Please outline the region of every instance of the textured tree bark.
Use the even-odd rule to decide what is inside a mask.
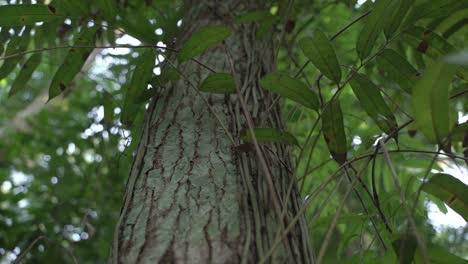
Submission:
[[[263,258],[275,241],[278,232],[286,227],[297,214],[300,198],[296,189],[294,174],[290,164],[288,147],[281,144],[260,144],[272,178],[276,192],[269,191],[265,171],[258,165],[258,155],[253,151],[245,151],[235,146],[241,144],[241,132],[246,129],[245,119],[237,95],[219,95],[199,94],[196,90],[199,84],[210,72],[204,65],[217,72],[232,72],[225,49],[231,53],[239,80],[241,92],[257,127],[283,127],[279,105],[266,113],[275,97],[259,88],[258,81],[262,76],[274,70],[276,65],[274,40],[269,36],[257,38],[255,24],[234,24],[233,17],[251,11],[262,10],[266,1],[254,0],[187,0],[185,4],[186,14],[183,20],[183,31],[177,42],[180,46],[196,31],[210,24],[222,24],[231,28],[235,33],[222,44],[212,48],[196,59],[203,64],[192,61],[177,66],[185,77],[162,89],[157,99],[148,108],[145,125],[130,174],[119,221],[116,230],[111,259],[111,263],[256,263]],[[308,237],[308,229],[302,216],[299,222],[280,243],[266,263],[313,263]],[[284,215],[279,216],[272,203],[274,197],[279,201]]]

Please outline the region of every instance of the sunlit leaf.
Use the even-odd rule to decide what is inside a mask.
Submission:
[[[377,62],[380,68],[386,72],[390,80],[395,81],[405,92],[411,93],[412,90],[420,74],[418,72],[407,60],[396,52],[390,49],[385,49],[377,58]]]
[[[220,25],[210,25],[194,33],[191,37],[183,46],[179,51],[178,57],[181,62],[188,60],[202,53],[211,47],[219,43],[231,35],[232,31],[228,28],[224,26]]]
[[[299,41],[299,46],[302,50],[306,56],[320,71],[324,75],[331,80],[338,84],[341,80],[341,70],[336,54],[330,41],[325,35],[324,33],[318,30],[315,30],[311,37],[305,38]]]
[[[57,16],[54,8],[47,5],[33,4],[9,4],[0,6],[0,27],[7,26],[15,26],[32,25],[37,22],[45,22],[53,20],[57,18]]]
[[[285,131],[282,131],[276,128],[254,128],[254,131],[257,142],[283,143],[288,143],[292,144],[297,145],[298,143],[295,137],[291,134]],[[247,128],[245,136],[242,139],[247,142],[253,142],[253,138],[250,132]]]
[[[12,96],[18,92],[26,87],[27,82],[31,77],[34,71],[40,63],[41,61],[41,53],[35,53],[23,64],[21,70],[18,75],[13,82],[11,88],[9,92],[9,96]]]
[[[60,67],[55,74],[51,82],[49,90],[49,96],[48,101],[62,93],[72,81],[74,78],[80,71],[82,67],[94,48],[93,47],[95,43],[95,37],[97,29],[95,26],[90,28],[84,28],[80,33],[75,41],[74,46],[85,47],[87,48],[71,48],[69,51]]]
[[[429,181],[423,184],[423,191],[427,192],[437,197],[446,203],[450,207],[455,211],[461,215],[465,220],[468,220],[468,186],[456,178],[448,174],[443,173],[439,173],[432,176]]]
[[[381,129],[384,133],[390,134],[396,130],[397,126],[396,119],[389,107],[388,107],[379,90],[377,86],[370,81],[369,79],[358,73],[356,73],[350,81],[351,86],[362,107],[367,113],[376,123]]]
[[[360,59],[363,60],[370,55],[373,48],[378,37],[390,19],[386,14],[392,4],[392,0],[379,0],[374,3],[374,7],[370,15],[365,19],[365,23],[358,37],[356,45],[356,49]]]
[[[445,57],[444,61],[447,63],[458,65],[468,66],[468,50],[464,50],[453,54],[451,54]]]
[[[200,91],[211,93],[222,94],[235,93],[236,91],[236,84],[231,74],[223,73],[215,73],[208,76],[208,77],[204,79],[199,88]]]
[[[273,73],[267,75],[260,80],[261,87],[274,93],[303,105],[309,108],[317,111],[319,107],[319,103],[317,95],[307,87],[304,83],[285,74],[279,73]]]
[[[337,98],[331,102],[324,110],[321,117],[323,134],[329,150],[334,160],[340,164],[343,164],[347,159],[347,143],[346,136],[344,128],[344,121],[340,103]]]
[[[413,114],[416,124],[419,129],[431,142],[440,143],[447,134],[449,130],[449,100],[448,91],[452,77],[456,69],[455,67],[447,64],[437,63],[438,64],[431,65],[425,73],[422,79],[418,82],[413,90],[412,99],[412,104]]]

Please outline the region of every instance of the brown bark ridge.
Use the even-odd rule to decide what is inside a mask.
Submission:
[[[300,204],[300,197],[295,186],[294,173],[289,160],[289,148],[284,144],[260,144],[275,188],[274,193],[269,190],[265,172],[258,164],[258,155],[253,151],[246,152],[234,146],[241,144],[242,131],[246,129],[246,122],[237,95],[217,95],[203,94],[205,102],[196,90],[201,81],[211,72],[196,61],[188,61],[177,66],[185,77],[162,89],[148,109],[145,124],[129,177],[110,259],[110,263],[258,263],[265,255],[276,240],[278,232],[286,227],[296,215]],[[276,65],[274,40],[269,36],[258,38],[255,24],[236,24],[232,21],[237,15],[252,11],[262,10],[266,1],[249,0],[186,0],[182,34],[177,41],[181,45],[196,31],[210,24],[222,24],[232,29],[234,33],[224,43],[210,49],[195,59],[217,72],[232,72],[225,49],[231,53],[239,80],[241,93],[247,103],[256,127],[283,127],[280,108],[277,104],[267,115],[263,114],[274,100],[274,96],[259,88],[258,81],[262,76],[274,70]],[[298,223],[280,243],[265,263],[313,263],[305,220],[302,216]],[[280,202],[280,218],[272,202],[275,198]],[[227,128],[234,139],[233,143],[223,127]]]

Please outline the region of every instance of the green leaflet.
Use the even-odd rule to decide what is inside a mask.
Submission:
[[[274,16],[267,10],[263,10],[265,11],[258,11],[250,12],[237,16],[234,20],[235,23],[248,23],[259,22],[263,20],[267,20]]]
[[[317,111],[319,107],[319,103],[317,95],[307,87],[304,83],[285,74],[279,73],[273,73],[267,75],[260,80],[261,87],[274,93],[303,105],[309,108]]]
[[[32,25],[37,22],[47,22],[53,20],[57,18],[54,8],[47,5],[34,4],[9,4],[0,6],[0,27],[8,26],[15,26]]]
[[[235,24],[236,23],[252,23],[257,22],[258,24],[257,33],[257,37],[263,37],[272,27],[276,20],[276,16],[272,15],[269,10],[265,10],[263,11],[256,11],[243,14],[240,15],[234,19]]]
[[[446,203],[450,207],[462,216],[466,220],[468,220],[468,186],[456,178],[448,174],[443,173],[439,173],[432,176],[428,182],[424,183],[422,190],[433,195],[437,197]]]
[[[321,72],[324,75],[329,79],[333,81],[338,84],[341,80],[341,70],[336,54],[330,41],[325,35],[324,33],[316,29],[311,37],[305,38],[299,41],[299,46],[302,50],[305,55]]]
[[[136,103],[141,102],[141,98],[145,96],[145,91],[147,91],[147,86],[151,79],[156,58],[156,53],[152,50],[147,50],[139,56],[135,63],[137,64],[133,72],[131,81],[127,93],[126,99],[130,100],[132,103]]]
[[[20,62],[24,55],[17,55],[26,50],[29,43],[30,37],[30,32],[31,28],[27,27],[23,32],[21,36],[17,34],[11,37],[6,49],[4,56],[14,56],[4,60],[4,61],[0,68],[0,80],[6,77],[15,69],[16,65]]]
[[[399,261],[399,263],[404,264],[411,264],[415,255],[415,254],[417,247],[417,242],[413,235],[411,234],[403,234],[400,238],[392,242],[392,246],[394,251],[398,257]]]
[[[464,1],[456,0],[433,0],[429,1],[425,1],[414,8],[417,12],[417,18],[440,17],[450,16],[453,12],[460,10],[464,8],[468,8],[468,2]]]
[[[163,85],[170,81],[175,81],[179,79],[180,77],[178,70],[174,68],[171,66],[167,66],[162,69],[161,74],[154,77],[151,81],[151,85],[154,87]]]
[[[123,17],[116,23],[125,30],[126,33],[139,40],[143,43],[147,45],[157,45],[155,44],[163,38],[153,33],[157,26],[151,24],[148,19],[143,16],[133,15],[136,10],[128,9],[127,8],[126,13],[123,13]]]
[[[41,61],[41,53],[35,53],[24,63],[18,75],[13,82],[11,88],[9,92],[9,96],[12,96],[22,89],[24,89],[27,82],[31,77],[34,71],[40,63]]]
[[[296,145],[298,145],[298,142],[296,138],[291,134],[287,132],[279,130],[280,129],[274,128],[254,128],[254,131],[257,142],[283,143],[288,143]],[[245,135],[242,139],[247,142],[253,142],[253,139],[249,129],[247,129]]]
[[[69,51],[60,67],[55,74],[51,82],[49,90],[49,96],[48,101],[57,96],[61,94],[71,82],[74,78],[79,72],[93,49],[92,47],[95,43],[95,37],[97,30],[96,26],[89,28],[84,28],[80,33],[75,41],[74,46],[90,46],[90,48],[71,48]]]
[[[410,9],[413,4],[415,0],[394,0],[390,10],[391,13],[389,22],[384,26],[384,33],[387,39],[390,39],[393,35],[398,29],[404,18]]]
[[[328,147],[330,153],[336,162],[338,162],[340,165],[346,162],[347,158],[347,143],[346,136],[344,128],[344,123],[343,116],[339,100],[337,99],[331,102],[324,110],[321,115],[323,135]]]
[[[215,74],[211,74],[206,78],[204,79],[199,88],[200,91],[211,93],[219,94],[223,94],[236,93],[236,85],[235,81],[231,75],[232,74],[222,73],[213,73]]]
[[[96,4],[99,8],[99,10],[107,21],[114,21],[117,13],[117,9],[115,5],[115,1],[113,0],[98,0],[100,1],[95,1]]]
[[[209,48],[219,43],[231,35],[232,31],[228,28],[224,26],[220,25],[210,25],[194,33],[189,40],[185,43],[183,47],[179,50],[178,57],[181,62],[191,59],[207,50]]]
[[[446,249],[437,245],[430,245],[428,249],[428,253],[431,264],[444,264],[448,263],[453,264],[467,264],[468,262],[467,260],[460,257],[451,253]],[[414,263],[424,263],[424,261],[421,255],[419,250],[417,250],[414,259]]]
[[[395,117],[383,98],[377,86],[368,79],[362,75],[357,72],[350,81],[350,84],[352,88],[354,93],[358,99],[361,105],[366,112],[376,123],[383,132],[390,134],[396,130],[397,126]]]
[[[442,139],[446,136],[449,130],[449,99],[448,92],[452,77],[456,69],[455,66],[447,64],[439,63],[429,66],[422,79],[418,82],[413,90],[412,97],[412,104],[413,114],[416,125],[423,134],[432,142],[437,143],[441,143]]]
[[[129,129],[131,127],[140,108],[141,104],[144,100],[141,98],[147,98],[147,86],[151,79],[155,61],[156,56],[153,50],[147,50],[138,57],[135,62],[136,66],[133,72],[132,77],[127,89],[124,101],[124,106],[122,107],[121,120],[122,124]]]
[[[168,67],[163,68],[161,74],[156,76],[151,79],[149,83],[150,83],[152,87],[150,89],[146,89],[143,94],[142,93],[138,98],[134,98],[134,103],[139,104],[147,101],[154,97],[157,93],[158,89],[160,86],[164,86],[167,82],[171,81],[175,81],[179,79],[180,78],[179,74],[176,69],[170,66],[166,66]]]
[[[442,37],[436,33],[425,29],[421,27],[412,27],[408,32],[408,37],[407,39],[410,45],[414,47],[421,53],[425,54],[434,59],[438,59],[440,57],[448,54],[455,51],[455,48]]]
[[[89,7],[89,0],[74,1],[54,0],[49,5],[49,7],[57,11],[56,12],[56,13],[63,14],[68,16],[77,17],[86,17],[90,15],[91,13]]]
[[[103,97],[104,117],[102,121],[105,124],[111,126],[113,121],[114,107],[112,94],[104,90]]]
[[[374,3],[374,7],[371,13],[365,20],[365,24],[360,33],[356,45],[356,49],[359,57],[362,61],[369,56],[379,35],[387,24],[391,18],[385,13],[387,13],[392,4],[392,0],[379,0]]]
[[[395,81],[405,92],[411,93],[412,90],[416,82],[419,78],[419,74],[417,70],[403,57],[393,50],[389,49],[385,49],[382,53],[380,53],[376,60],[380,68],[386,72],[390,80]]]
[[[447,63],[453,64],[457,65],[468,66],[468,49],[462,51],[452,54],[451,54],[445,57],[444,61]]]

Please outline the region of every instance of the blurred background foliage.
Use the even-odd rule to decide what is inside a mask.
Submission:
[[[22,40],[23,50],[48,49],[41,52],[41,62],[19,91],[9,97],[11,87],[29,55],[20,56],[11,69],[6,71],[4,59],[0,74],[0,263],[9,263],[20,257],[32,263],[104,263],[108,255],[125,185],[142,122],[144,109],[142,104],[131,129],[125,129],[119,121],[125,93],[136,59],[145,48],[95,49],[82,69],[63,95],[48,102],[47,91],[53,75],[60,66],[68,49],[55,47],[70,45],[78,34],[78,28],[93,24],[99,27],[97,46],[131,45],[170,45],[177,32],[183,10],[181,1],[106,1],[0,1],[0,5],[20,3],[50,4],[67,14],[65,18],[28,27],[2,27],[0,33],[0,54],[8,55],[8,45],[16,37]],[[372,61],[363,66],[358,58],[355,46],[365,18],[346,28],[352,21],[367,13],[375,6],[371,1],[327,0],[295,1],[288,16],[283,16],[285,1],[271,1],[271,13],[284,17],[272,27],[275,33],[285,32],[285,39],[279,50],[278,69],[294,76],[308,60],[297,46],[297,41],[319,29],[329,37],[347,28],[332,42],[344,73],[362,66],[361,72],[385,91],[385,99],[400,125],[409,120],[410,97]],[[411,207],[416,196],[420,195],[414,211],[414,220],[431,248],[443,248],[460,257],[468,258],[466,222],[454,212],[449,213],[459,218],[458,225],[447,225],[431,215],[430,208],[447,213],[447,208],[441,200],[424,192],[420,193],[421,180],[436,172],[447,172],[467,183],[468,175],[465,161],[441,154],[437,155],[438,149],[411,124],[400,131],[398,141],[391,140],[387,145],[402,188]],[[286,100],[283,107],[289,130],[301,143],[293,151],[293,161],[297,170],[298,184],[305,200],[340,167],[331,157],[319,125],[313,129],[319,115]],[[378,220],[378,212],[369,197],[360,189],[361,197],[369,212],[367,217],[354,193],[346,200],[346,206],[331,237],[325,259],[327,263],[373,261],[385,254],[368,219]],[[340,99],[348,145],[346,155],[358,171],[368,161],[357,158],[374,153],[373,143],[383,134],[374,121],[365,113],[351,88],[347,85],[341,89]],[[378,230],[389,244],[407,231],[408,220],[388,167],[382,156],[377,156],[375,163],[364,167],[363,180],[370,187],[375,177],[381,208],[394,232],[390,234],[380,221],[376,221]],[[310,202],[307,213],[313,245],[316,251],[320,248],[346,191],[345,185],[334,182]],[[420,19],[416,25],[440,34],[455,48],[437,56],[442,57],[468,46],[467,6]],[[385,47],[398,50],[421,75],[433,59],[418,51],[405,30],[390,42],[378,37],[374,50]],[[450,105],[455,122],[467,122],[468,96],[462,92],[468,89],[466,79],[455,77],[450,95],[462,94],[452,99]],[[318,88],[316,81],[321,73],[309,63],[299,77],[316,91],[326,103],[337,91],[336,84],[323,77]],[[453,155],[464,156],[463,140],[457,139],[448,148]],[[154,74],[160,74],[160,65],[155,65]],[[157,56],[162,64],[165,57]],[[111,2],[114,9],[105,5]]]

